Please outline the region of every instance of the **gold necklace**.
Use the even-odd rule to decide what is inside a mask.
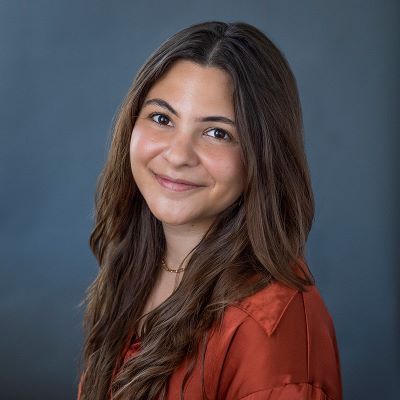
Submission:
[[[182,262],[179,266],[178,269],[173,269],[169,268],[166,264],[165,259],[166,258],[162,257],[161,264],[164,269],[169,272],[180,273],[178,272],[182,272],[186,269],[185,268],[181,268],[181,264],[182,266],[184,259]]]

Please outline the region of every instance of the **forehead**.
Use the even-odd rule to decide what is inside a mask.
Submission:
[[[157,81],[153,85],[145,98],[161,97],[178,105],[183,109],[195,106],[207,110],[212,110],[216,108],[221,112],[230,113],[233,117],[233,86],[231,77],[227,72],[219,68],[201,65],[188,60],[179,60],[170,66],[164,75]]]

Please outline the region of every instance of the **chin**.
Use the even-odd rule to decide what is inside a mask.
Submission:
[[[178,226],[187,224],[192,222],[192,220],[183,219],[178,217],[179,218],[168,217],[170,218],[161,216],[160,217],[154,216],[161,222],[168,225],[174,226]]]
[[[172,225],[181,225],[186,223],[190,223],[191,219],[185,218],[182,215],[172,214],[169,212],[164,212],[150,208],[150,210],[155,217],[156,218],[160,221],[167,224]]]

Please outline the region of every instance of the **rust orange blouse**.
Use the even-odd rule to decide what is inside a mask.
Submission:
[[[278,282],[273,282],[267,287],[243,300],[237,305],[231,305],[225,311],[222,329],[212,333],[208,339],[204,362],[205,389],[208,399],[215,400],[342,400],[342,384],[338,349],[333,321],[316,286],[308,287],[308,292],[302,292]],[[184,398],[191,400],[201,400],[201,356],[199,360],[185,387]],[[187,365],[186,359],[170,377],[167,392],[167,400],[178,400],[181,386]],[[135,341],[124,356],[124,363],[140,348],[140,341]]]

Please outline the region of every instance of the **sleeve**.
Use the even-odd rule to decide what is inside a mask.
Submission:
[[[303,383],[294,383],[272,388],[273,389],[262,390],[251,393],[240,398],[239,400],[331,400],[322,389],[305,382]]]
[[[297,318],[289,319],[290,324],[282,330],[278,330],[270,337],[258,322],[249,315],[237,329],[233,336],[224,359],[219,382],[219,398],[234,400],[332,400],[326,393],[322,383],[309,381],[308,372],[307,333],[302,327]],[[294,305],[293,312],[302,311]]]

